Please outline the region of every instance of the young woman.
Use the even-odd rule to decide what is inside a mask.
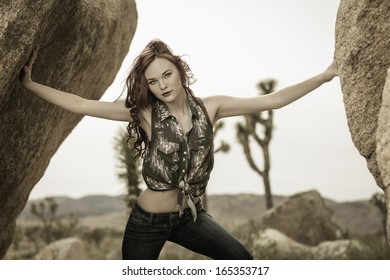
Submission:
[[[35,51],[22,71],[21,82],[24,87],[52,104],[75,113],[119,121],[128,121],[129,142],[136,158],[143,157],[143,167],[142,172],[147,188],[139,197],[131,212],[124,235],[122,249],[123,259],[158,259],[160,251],[167,240],[181,245],[193,251],[215,259],[252,259],[251,253],[228,232],[214,221],[203,208],[199,197],[204,193],[213,165],[213,124],[223,118],[280,108],[306,95],[337,75],[337,69],[335,61],[323,72],[305,81],[267,95],[250,98],[238,98],[219,95],[202,99],[196,98],[190,88],[193,78],[190,68],[179,56],[175,55],[165,43],[159,40],[152,40],[135,60],[127,80],[127,96],[125,101],[105,102],[85,99],[76,95],[60,91],[34,82],[31,78],[32,67],[37,55]]]

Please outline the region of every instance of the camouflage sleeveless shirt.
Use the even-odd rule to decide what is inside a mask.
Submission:
[[[196,220],[196,210],[192,199],[195,197],[200,197],[205,191],[214,163],[213,138],[213,128],[202,101],[200,98],[196,98],[187,93],[190,111],[192,115],[192,128],[185,134],[181,126],[170,112],[166,104],[158,100],[152,105],[152,136],[145,154],[142,171],[143,177],[148,188],[158,191],[170,190],[176,188],[180,188],[181,190],[178,195],[179,213],[181,215],[183,211],[183,199],[187,196],[189,207],[191,208],[194,220]]]

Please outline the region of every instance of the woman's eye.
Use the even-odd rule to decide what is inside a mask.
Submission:
[[[155,81],[151,81],[150,80],[149,85],[154,85],[155,83]]]
[[[165,78],[169,78],[171,75],[171,73],[166,73],[165,76]]]

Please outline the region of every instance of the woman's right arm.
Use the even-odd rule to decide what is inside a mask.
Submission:
[[[120,121],[130,121],[131,117],[128,108],[126,108],[124,100],[113,102],[108,102],[86,99],[74,94],[69,93],[54,89],[50,87],[32,81],[31,77],[32,67],[37,55],[37,50],[34,51],[28,62],[21,71],[20,80],[23,86],[27,89],[50,103],[60,107],[73,113],[91,116],[101,118]]]

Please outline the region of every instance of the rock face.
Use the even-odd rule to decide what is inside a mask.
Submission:
[[[318,192],[314,190],[294,195],[278,206],[271,209],[264,214],[257,223],[259,224],[261,228],[272,228],[278,230],[294,240],[300,243],[314,246],[324,241],[335,240],[341,238],[341,229],[332,221],[330,211],[326,207],[322,198]]]
[[[386,204],[388,214],[387,217],[387,238],[390,245],[390,67],[387,72],[387,76],[385,86],[383,91],[382,100],[382,104],[379,115],[378,119],[377,138],[377,145],[376,149],[378,165],[385,190]]]
[[[375,179],[378,186],[385,190],[387,203],[389,212],[390,197],[389,190],[390,181],[389,176],[389,157],[390,153],[389,138],[390,131],[389,118],[389,108],[388,101],[383,96],[387,70],[390,66],[390,1],[382,0],[342,0],[338,10],[336,26],[336,54],[348,123],[353,142],[361,154],[366,158],[368,167]],[[382,121],[378,119],[380,111]],[[388,224],[388,233],[390,228]]]
[[[136,28],[137,14],[134,0],[105,1],[101,0],[66,0],[62,1],[46,0],[7,0],[0,2],[0,175],[0,259],[4,256],[12,240],[17,217],[25,205],[31,190],[43,174],[52,156],[64,140],[81,118],[49,104],[23,89],[18,81],[18,73],[26,62],[34,47],[39,47],[38,57],[34,66],[33,79],[46,85],[92,99],[99,99],[113,80],[128,50]]]
[[[325,260],[339,260],[360,259],[364,256],[365,258],[371,252],[369,248],[357,240],[347,240],[325,241],[316,246],[305,245],[295,241],[279,231],[274,229],[268,228],[259,232],[253,244],[254,250],[254,257],[257,259],[274,259],[278,260],[283,259]]]
[[[33,259],[40,260],[87,260],[88,258],[86,254],[83,242],[78,238],[72,237],[53,242],[44,247]]]

